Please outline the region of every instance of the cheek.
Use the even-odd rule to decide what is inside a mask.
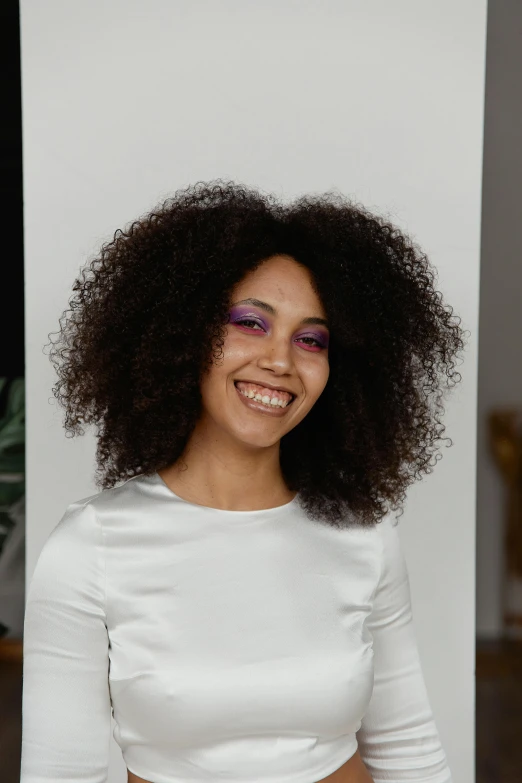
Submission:
[[[206,407],[212,408],[218,405],[222,406],[223,402],[222,398],[226,391],[227,381],[244,359],[245,354],[240,343],[236,340],[227,335],[224,341],[220,351],[216,351],[217,356],[207,373],[202,377],[200,386],[202,398]]]
[[[224,374],[226,378],[226,364],[221,360],[214,360],[219,363],[213,365],[206,374],[202,377],[200,385],[201,396],[205,407],[212,407],[216,400],[219,400],[219,395],[223,393]]]
[[[319,397],[325,388],[329,375],[329,364],[326,356],[321,356],[317,362],[312,367],[309,362],[302,372],[302,376],[306,389],[308,395],[313,398]]]
[[[236,363],[254,355],[259,351],[259,347],[256,343],[256,340],[252,340],[250,334],[246,336],[238,329],[234,328],[229,330],[225,338],[222,349],[223,355],[223,365],[228,364]]]

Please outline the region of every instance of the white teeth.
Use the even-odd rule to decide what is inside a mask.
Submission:
[[[271,398],[267,395],[262,396],[261,394],[257,393],[256,394],[253,390],[243,391],[239,388],[240,393],[247,397],[271,406],[273,407],[278,406],[284,408],[290,403],[286,401],[283,401],[276,397]]]

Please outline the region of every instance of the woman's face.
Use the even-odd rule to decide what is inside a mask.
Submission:
[[[311,273],[288,256],[277,255],[270,258],[245,277],[233,290],[222,356],[203,377],[201,385],[204,424],[251,447],[267,447],[277,442],[306,416],[325,388],[329,374],[328,347],[329,333],[324,309],[311,284]],[[267,401],[267,396],[284,405],[291,396],[292,402],[285,407]],[[253,395],[260,395],[262,400],[256,401]]]

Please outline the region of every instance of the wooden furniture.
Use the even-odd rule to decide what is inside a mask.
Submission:
[[[488,422],[490,450],[503,478],[506,490],[505,505],[504,543],[505,561],[503,608],[504,633],[510,638],[522,640],[522,407],[512,407],[490,411]]]

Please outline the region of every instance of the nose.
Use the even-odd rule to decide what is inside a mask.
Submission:
[[[264,369],[271,370],[279,374],[289,373],[293,368],[293,355],[291,339],[286,335],[281,334],[277,335],[273,333],[270,337],[260,340],[260,354],[258,360],[258,366]]]

